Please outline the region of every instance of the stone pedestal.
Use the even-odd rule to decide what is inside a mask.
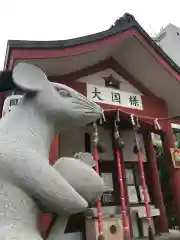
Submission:
[[[103,218],[103,233],[105,237],[106,240],[123,240],[123,231],[122,220],[120,215],[119,215],[115,217],[107,217]],[[90,219],[86,219],[86,240],[98,240],[98,223],[97,219],[92,219],[88,218]]]

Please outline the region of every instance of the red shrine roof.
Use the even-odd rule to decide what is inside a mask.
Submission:
[[[124,16],[116,20],[116,21],[108,30],[90,35],[85,36],[72,39],[65,40],[51,41],[37,41],[15,40],[9,40],[7,45],[7,49],[5,58],[4,67],[6,68],[8,64],[10,57],[11,51],[13,48],[18,49],[47,49],[52,48],[50,49],[63,48],[70,48],[83,44],[85,44],[104,39],[127,31],[131,29],[135,29],[146,38],[147,42],[153,47],[162,58],[166,60],[168,64],[180,73],[180,68],[173,61],[156,43],[147,33],[135,19],[131,14],[126,13]]]
[[[22,41],[12,40],[8,41],[4,67],[4,69],[11,69],[13,65],[19,61],[27,61],[40,67],[53,79],[62,80],[76,79],[85,75],[106,69],[111,68],[132,84],[141,92],[146,95],[155,96],[167,102],[170,116],[180,115],[180,106],[179,102],[180,90],[180,69],[166,54],[145,31],[139,24],[131,14],[124,14],[124,16],[118,19],[108,30],[87,36],[68,40],[54,41]]]

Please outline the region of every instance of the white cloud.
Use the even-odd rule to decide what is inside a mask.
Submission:
[[[157,33],[162,26],[166,26],[170,22],[180,27],[179,8],[180,10],[180,1],[176,0],[172,1],[154,0],[149,1],[139,0],[128,0],[124,1],[114,0],[93,0],[89,1],[81,0],[64,0],[66,1],[58,0],[31,0],[27,1],[23,0],[1,0],[0,29],[1,29],[0,40],[0,69],[2,69],[5,55],[6,43],[8,39],[29,40],[58,40],[71,38],[85,35],[108,29],[115,20],[126,12],[133,14],[139,23],[151,34]]]

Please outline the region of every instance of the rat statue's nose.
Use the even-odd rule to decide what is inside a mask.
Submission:
[[[99,116],[103,115],[103,111],[99,106],[94,108],[93,107],[93,112],[97,114],[99,114]]]
[[[96,103],[96,107],[95,111],[97,115],[98,113],[99,117],[100,118],[104,120],[105,120],[104,110],[98,105]]]
[[[95,121],[101,118],[104,119],[104,111],[103,110],[99,105],[95,104],[93,109],[92,112],[94,117],[93,121]]]
[[[103,110],[98,104],[94,103],[94,107],[93,110],[95,113],[100,115],[101,117],[103,114]]]

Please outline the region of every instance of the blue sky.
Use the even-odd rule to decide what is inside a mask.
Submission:
[[[126,12],[133,14],[137,20],[150,35],[154,35],[159,32],[160,28],[166,26],[169,22],[180,27],[180,1],[178,0],[165,1],[161,0],[153,0],[149,1],[141,0],[128,0],[124,1],[116,0],[93,0],[89,1],[83,0],[36,0],[0,0],[0,28],[1,32],[0,37],[0,69],[2,69],[5,55],[6,45],[8,39],[25,40],[58,40],[72,38],[98,32],[109,28],[115,20]]]

